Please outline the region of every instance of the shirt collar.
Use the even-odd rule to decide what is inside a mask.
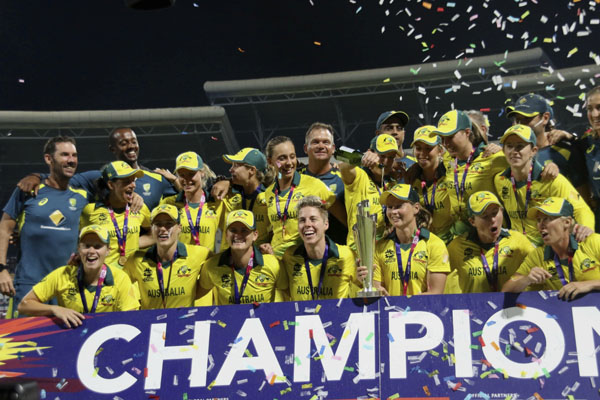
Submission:
[[[294,174],[292,181],[292,185],[294,186],[298,186],[300,182],[301,176],[298,172],[299,171],[295,171]],[[279,190],[279,184],[277,179],[276,179],[273,186],[273,193],[275,193],[275,190]]]
[[[325,235],[325,240],[328,247],[328,258],[339,258],[339,250],[338,246],[332,239]],[[294,252],[294,256],[295,255],[301,256],[306,259],[308,257],[305,246],[301,243]]]
[[[545,245],[544,248],[544,260],[552,260],[554,259],[554,255],[555,253],[551,246]],[[570,234],[569,239],[569,248],[573,253],[577,250],[579,246],[573,234]]]
[[[533,165],[532,176],[532,180],[540,180],[540,177],[543,170],[543,166],[536,160],[538,159],[534,159]],[[510,179],[511,173],[511,168],[509,167],[504,172],[500,175]]]
[[[421,239],[428,240],[430,236],[430,232],[429,230],[425,228],[421,228],[420,230],[419,237]],[[396,243],[401,244],[399,241],[395,232],[395,230],[393,230],[386,238],[392,240]]]
[[[232,185],[232,189],[231,189],[233,194],[238,194],[242,195],[244,192],[244,190],[242,186],[240,185]],[[254,193],[250,196],[254,196],[265,191],[265,188],[263,184],[261,183],[260,183],[257,189],[258,191],[258,193]]]
[[[467,236],[467,240],[468,240],[476,244],[481,248],[487,249],[491,248],[494,244],[493,243],[489,243],[485,244],[481,242],[477,233],[477,231],[473,226],[468,232]],[[502,240],[502,238],[510,237],[510,233],[507,229],[501,228],[501,230],[499,236],[498,241]]]
[[[103,285],[112,286],[114,285],[114,277],[110,267],[107,264],[107,271],[105,279]],[[78,282],[82,282],[83,280],[83,269],[80,265],[77,270],[77,278]],[[86,288],[89,292],[95,292],[97,285],[87,285]]]
[[[230,267],[231,253],[231,247],[222,252],[219,258],[218,266],[225,266]],[[253,244],[253,250],[254,254],[253,261],[254,259],[253,266],[264,266],[264,259],[262,254],[257,246]]]
[[[149,247],[144,256],[144,259],[148,259],[153,261],[156,262],[157,258],[157,246],[156,244]],[[179,241],[177,243],[177,258],[183,258],[187,257],[187,249],[184,243],[183,243]]]

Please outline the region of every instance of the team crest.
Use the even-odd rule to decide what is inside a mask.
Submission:
[[[301,193],[296,193],[293,197],[294,200],[298,201],[304,197],[306,197]]]
[[[233,196],[230,201],[233,204],[237,204],[241,202],[241,200],[242,196],[240,195],[235,195],[237,196]]]
[[[451,122],[451,118],[449,116],[445,115],[441,117],[438,123],[438,126],[441,127],[447,125]]]
[[[111,306],[114,304],[115,298],[111,295],[109,294],[101,298],[100,303],[104,306]]]
[[[231,286],[232,285],[231,276],[230,274],[223,274],[221,278],[221,287],[223,288],[227,288]]]
[[[581,262],[580,267],[580,269],[584,272],[588,271],[587,270],[595,268],[595,261],[588,259],[590,258],[586,258]]]
[[[144,183],[142,186],[143,190],[144,190],[143,194],[146,196],[152,195],[151,194],[151,190],[150,192],[151,186],[151,184],[149,183]]]
[[[333,265],[327,269],[327,272],[329,276],[334,276],[338,277],[341,276],[342,269],[337,265]]]
[[[73,211],[77,210],[76,209],[76,206],[77,202],[76,198],[69,198],[69,205],[70,203],[69,209]]]
[[[428,257],[428,255],[426,251],[419,251],[414,254],[413,259],[418,262],[425,263],[427,263]]]
[[[499,254],[504,256],[507,257],[512,257],[513,251],[509,246],[504,246],[499,250]]]
[[[463,261],[465,261],[469,259],[473,258],[473,253],[474,253],[472,248],[465,248],[464,250],[463,257]]]
[[[191,273],[191,269],[186,265],[183,265],[178,269],[177,274],[178,277],[189,277]]]
[[[503,199],[508,199],[509,195],[509,188],[505,186],[503,188],[502,186],[502,191],[501,195]]]
[[[335,193],[337,189],[337,184],[333,184],[329,185],[329,187],[330,191]]]
[[[302,275],[302,266],[298,263],[296,263],[293,267],[293,275],[294,277],[298,277]]]
[[[255,282],[255,284],[258,286],[264,287],[269,285],[270,278],[266,275],[262,273],[261,273],[256,277]]]
[[[395,253],[393,250],[389,249],[387,250],[386,250],[384,254],[385,260],[386,263],[390,262],[394,262],[394,259]]]
[[[471,172],[480,173],[482,173],[484,169],[481,165],[481,163],[474,163],[470,169]]]
[[[72,286],[67,289],[67,297],[71,300],[73,300],[76,296],[78,293],[77,289],[73,286]]]
[[[98,222],[101,224],[103,224],[107,222],[108,218],[106,214],[99,214],[98,217]]]

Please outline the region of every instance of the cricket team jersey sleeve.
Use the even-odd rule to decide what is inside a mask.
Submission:
[[[38,283],[41,279],[53,270],[67,263],[71,254],[76,251],[78,236],[79,219],[83,209],[88,203],[87,194],[82,190],[69,187],[65,190],[58,190],[42,184],[35,198],[17,189],[12,194],[3,211],[16,221],[20,234],[19,260],[16,271],[15,283],[31,285]]]

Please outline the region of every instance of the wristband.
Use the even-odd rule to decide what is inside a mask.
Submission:
[[[1,272],[8,269],[8,266],[5,264],[0,263],[0,272]]]

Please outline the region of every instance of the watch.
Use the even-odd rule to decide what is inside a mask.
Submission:
[[[0,272],[1,272],[8,269],[8,266],[5,264],[0,263]]]

